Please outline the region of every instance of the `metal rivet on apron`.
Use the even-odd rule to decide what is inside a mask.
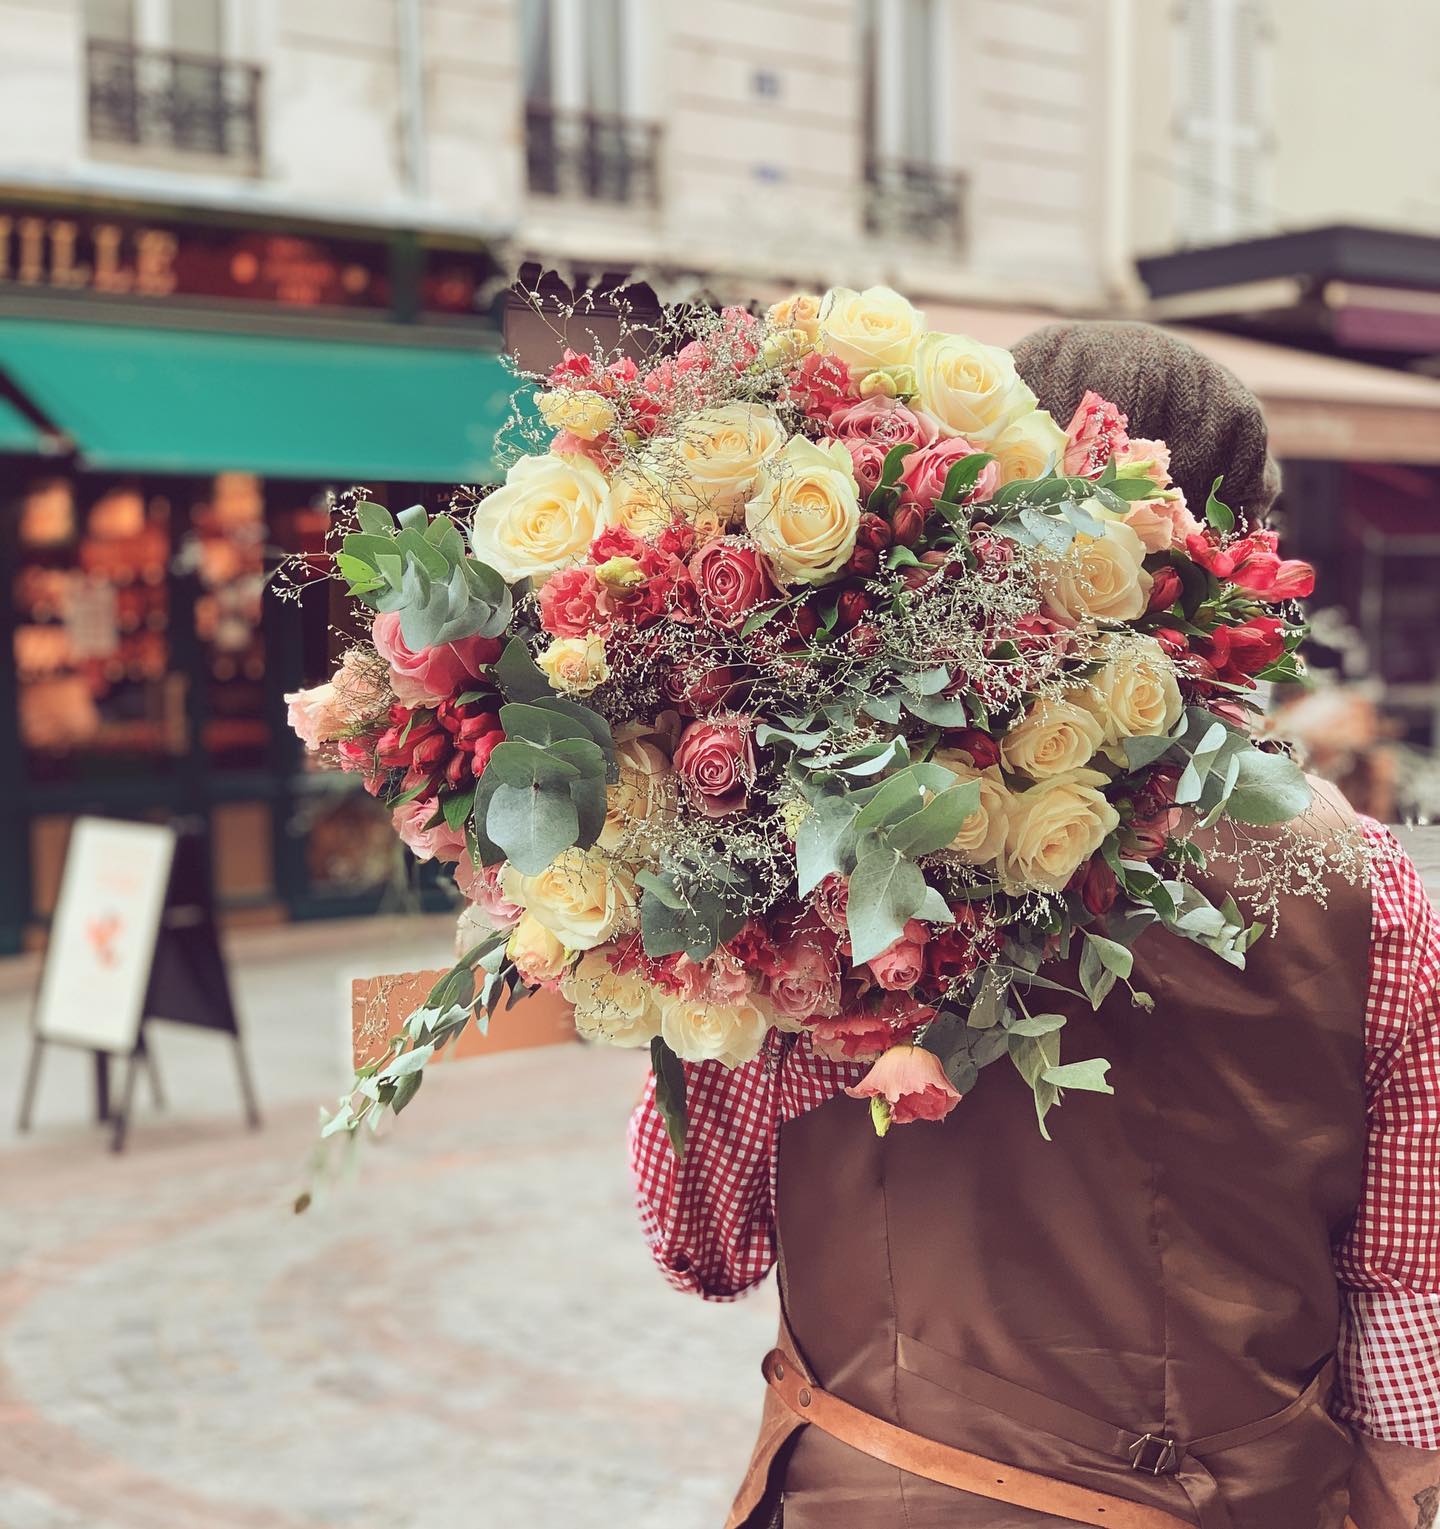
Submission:
[[[773,1374],[775,1379],[780,1380],[784,1378],[785,1372],[783,1363],[778,1360],[773,1364]]]
[[[808,1388],[802,1388],[798,1394],[797,1401],[802,1408],[807,1407],[811,1404],[812,1396]]]

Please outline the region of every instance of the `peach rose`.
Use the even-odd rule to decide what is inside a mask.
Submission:
[[[347,725],[334,684],[327,684],[286,694],[288,724],[309,750],[313,751],[325,743],[338,740]]]
[[[877,1132],[883,1136],[892,1124],[905,1124],[920,1120],[938,1121],[946,1117],[960,1101],[961,1095],[946,1077],[939,1057],[932,1052],[912,1045],[891,1046],[874,1064],[859,1084],[845,1089],[850,1098],[870,1099]]]
[[[1137,619],[1147,609],[1153,578],[1142,566],[1147,551],[1136,532],[1121,522],[1109,521],[1102,536],[1078,535],[1065,557],[1054,559],[1048,566],[1044,602],[1046,614],[1063,626],[1075,626],[1088,619],[1123,623]]]

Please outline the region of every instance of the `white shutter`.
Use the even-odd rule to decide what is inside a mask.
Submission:
[[[1265,232],[1272,226],[1273,103],[1271,79],[1274,31],[1265,0],[1239,0],[1235,13],[1233,31],[1234,70],[1232,148],[1237,232],[1247,234]]]
[[[1263,229],[1270,223],[1269,168],[1271,154],[1270,55],[1272,32],[1266,0],[1178,0],[1175,24],[1175,75],[1180,109],[1177,117],[1175,162],[1177,238],[1182,245],[1221,242]]]
[[[1216,201],[1222,177],[1219,84],[1219,27],[1215,0],[1179,0],[1175,22],[1175,76],[1179,108],[1175,126],[1175,195],[1177,239],[1180,244],[1203,244],[1217,237]]]

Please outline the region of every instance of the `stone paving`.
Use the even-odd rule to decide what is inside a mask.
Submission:
[[[774,1336],[773,1293],[725,1307],[674,1295],[653,1271],[636,1229],[623,1150],[623,1124],[645,1068],[637,1054],[558,1047],[470,1061],[433,1071],[417,1104],[300,1218],[288,1206],[305,1175],[316,1110],[343,1082],[342,969],[375,971],[438,964],[449,932],[441,920],[394,921],[245,933],[230,941],[240,1000],[267,1118],[260,1134],[240,1125],[225,1043],[209,1035],[157,1028],[156,1044],[171,1101],[163,1117],[142,1109],[125,1156],[115,1160],[89,1123],[84,1058],[57,1055],[48,1062],[35,1134],[0,1134],[0,1529],[480,1529],[543,1526],[715,1529],[743,1466],[759,1410],[758,1360]],[[13,1081],[0,1109],[13,1117],[34,964],[0,968],[0,1075]]]

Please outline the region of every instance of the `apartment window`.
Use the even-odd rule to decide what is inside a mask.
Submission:
[[[942,73],[945,61],[946,0],[860,0],[863,91],[865,222],[871,234],[900,236],[955,247],[964,240],[965,177],[948,166],[943,121]]]
[[[98,151],[111,157],[191,161],[198,155],[252,171],[260,162],[260,69],[224,56],[227,16],[223,0],[85,0],[90,141]]]
[[[1266,231],[1276,222],[1271,201],[1271,171],[1273,155],[1270,62],[1273,34],[1268,5],[1262,0],[1179,0],[1174,33],[1179,109],[1176,120],[1175,178],[1178,243],[1187,244],[1217,243]]]
[[[522,60],[526,91],[526,138],[529,189],[536,194],[614,203],[655,203],[658,199],[658,124],[637,113],[637,0],[521,0]]]

